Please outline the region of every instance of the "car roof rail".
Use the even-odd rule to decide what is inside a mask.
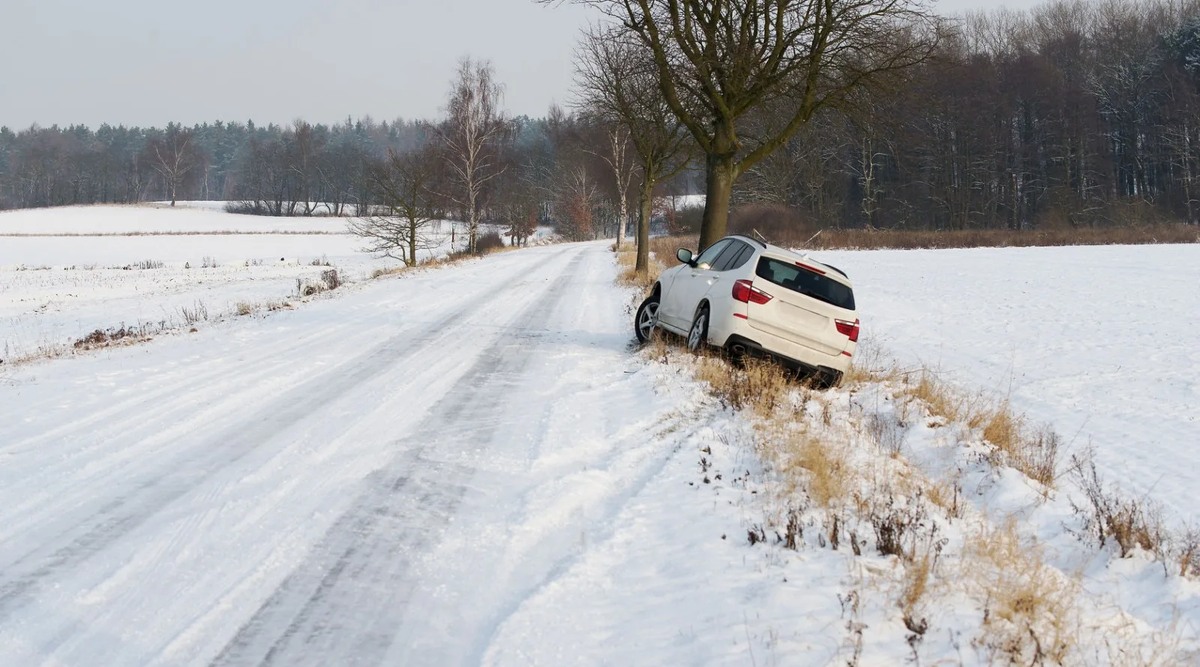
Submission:
[[[747,235],[741,234],[730,234],[729,237],[737,238],[750,241],[760,246],[761,248],[765,249],[767,248],[767,244],[760,240],[754,238]]]

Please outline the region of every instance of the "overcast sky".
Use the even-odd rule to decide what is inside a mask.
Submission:
[[[0,37],[0,126],[88,124],[162,125],[172,120],[189,124],[214,119],[285,123],[297,118],[326,123],[369,114],[378,120],[438,116],[457,60],[465,55],[491,60],[506,88],[506,105],[513,114],[543,115],[551,102],[568,103],[572,72],[572,52],[580,29],[592,15],[589,10],[568,4],[548,8],[529,0],[208,0],[202,3],[173,0],[0,0],[3,33]],[[937,7],[944,12],[1003,4],[998,0],[942,0]],[[1029,6],[1037,0],[1007,0],[1009,7]]]

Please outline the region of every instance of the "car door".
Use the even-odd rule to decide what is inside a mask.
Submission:
[[[697,262],[697,266],[692,268],[685,288],[678,293],[680,309],[680,328],[686,329],[690,328],[698,306],[701,300],[712,291],[723,289],[722,283],[728,282],[724,272],[728,267],[741,253],[745,246],[743,242],[732,239],[726,239],[714,245],[714,250],[721,243],[725,243],[709,262]],[[732,283],[730,282],[728,291],[732,292]]]
[[[692,298],[702,285],[706,290],[708,285],[706,281],[711,266],[721,253],[732,243],[732,239],[722,239],[705,250],[695,259],[692,266],[682,266],[676,274],[660,305],[659,318],[669,326],[685,331],[690,327],[696,304],[700,297]]]

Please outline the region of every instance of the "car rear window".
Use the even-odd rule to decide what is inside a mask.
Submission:
[[[777,285],[847,310],[855,310],[855,305],[852,288],[814,271],[801,268],[793,264],[763,256],[759,261],[756,271],[757,276]]]

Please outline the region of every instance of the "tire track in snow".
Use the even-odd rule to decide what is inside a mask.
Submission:
[[[416,443],[403,454],[369,480],[367,489],[298,570],[288,577],[211,663],[215,666],[272,665],[379,664],[389,649],[402,622],[415,581],[407,575],[413,559],[434,547],[445,524],[451,520],[476,470],[471,467],[439,460],[439,449],[457,450],[470,443],[487,443],[498,426],[497,414],[508,394],[506,378],[519,375],[538,348],[521,342],[537,336],[535,325],[566,297],[568,284],[560,279],[551,285],[548,299],[533,301],[510,328],[523,333],[515,338],[502,338],[484,351],[477,362],[430,412],[409,440]],[[572,275],[582,262],[583,254],[577,254],[563,274]],[[272,636],[272,629],[285,628],[281,635]]]
[[[392,368],[426,353],[470,312],[510,291],[523,288],[519,283],[500,281],[498,289],[484,291],[444,316],[413,332],[406,331],[359,358],[350,369],[342,367],[297,386],[276,399],[245,422],[234,424],[189,450],[193,454],[162,465],[165,475],[139,483],[130,490],[105,503],[99,509],[59,538],[15,560],[0,572],[0,621],[5,620],[41,586],[60,573],[71,569],[125,536],[169,504],[251,453],[259,446],[289,427],[319,411],[322,406]]]
[[[25,460],[7,461],[5,471],[11,479],[25,480],[25,490],[9,489],[13,502],[0,510],[0,541],[35,531],[48,532],[37,523],[43,515],[59,518],[59,523],[83,522],[79,499],[70,493],[48,494],[37,478],[56,480],[71,478],[80,487],[112,488],[114,475],[122,484],[159,471],[144,464],[159,465],[161,456],[171,456],[182,447],[194,447],[195,434],[228,414],[270,409],[269,399],[262,398],[262,379],[273,378],[272,389],[290,390],[293,384],[309,380],[310,363],[280,374],[279,349],[294,350],[292,358],[311,358],[305,352],[316,346],[317,352],[332,339],[345,349],[347,340],[363,341],[362,349],[377,345],[380,338],[401,339],[415,328],[402,319],[398,332],[393,319],[378,317],[378,308],[391,306],[393,299],[350,310],[365,313],[339,324],[299,331],[306,344],[293,349],[289,339],[254,342],[239,353],[249,358],[248,363],[222,364],[207,377],[220,382],[204,383],[205,373],[187,381],[184,392],[173,368],[152,373],[148,381],[150,392],[137,391],[139,397],[125,402],[125,413],[114,422],[93,423],[91,405],[82,407],[48,445],[70,444],[69,450],[48,459],[33,448]],[[452,281],[482,284],[484,291],[520,278],[529,258],[499,257],[510,261],[473,265],[456,272]],[[319,370],[329,376],[354,366],[358,359],[353,358]],[[112,494],[106,493],[97,500],[92,493],[87,500],[104,504]],[[488,282],[474,281],[474,276],[487,270]],[[194,360],[178,365],[185,370],[194,369]],[[415,323],[418,327],[440,327],[439,323]],[[495,300],[494,292],[489,291],[478,298]],[[434,304],[431,315],[447,309]],[[109,415],[109,406],[100,405],[98,411]],[[478,312],[489,312],[491,303]],[[52,537],[38,537],[45,544]],[[6,564],[0,560],[0,572]]]

